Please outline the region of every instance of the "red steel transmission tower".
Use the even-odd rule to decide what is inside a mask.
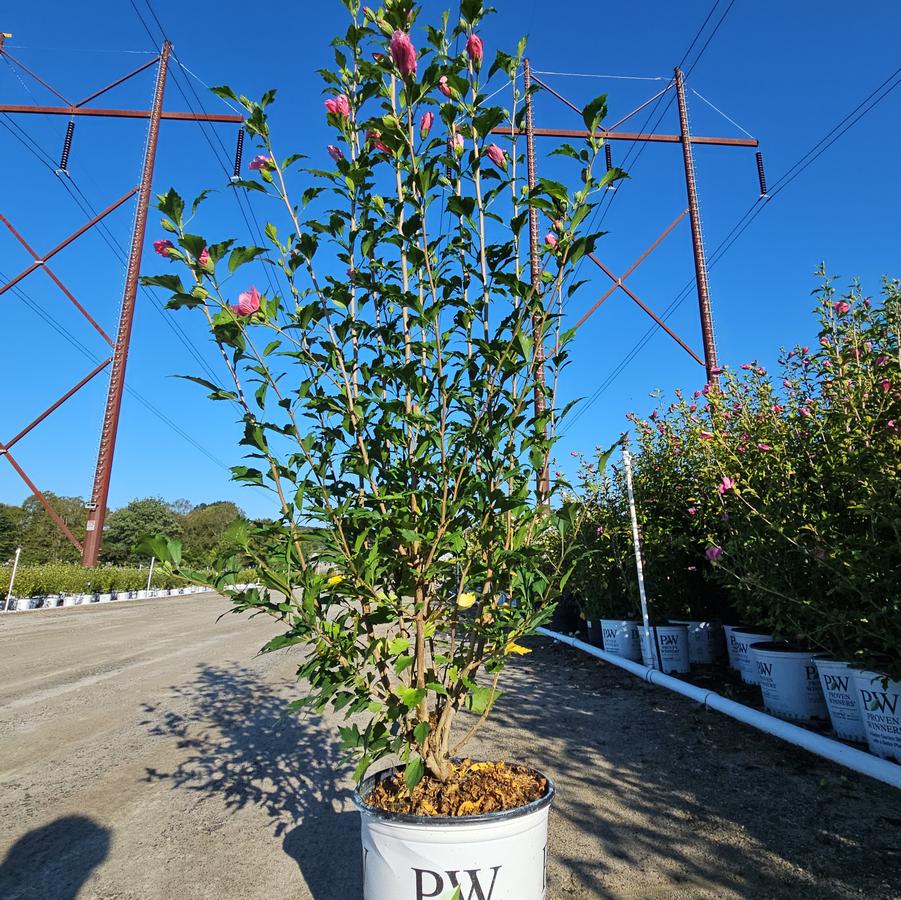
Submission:
[[[577,321],[576,328],[580,327],[604,302],[618,288],[622,290],[697,362],[705,367],[708,381],[717,382],[719,371],[715,343],[697,189],[692,150],[693,145],[710,145],[728,147],[758,147],[757,139],[699,136],[690,134],[682,71],[677,66],[674,78],[663,89],[621,118],[608,129],[604,129],[596,135],[607,141],[678,143],[682,145],[688,205],[621,276],[616,276],[594,253],[588,256],[613,282],[612,287]],[[635,294],[625,281],[671,232],[687,214],[690,218],[704,358],[703,359]],[[677,95],[680,124],[680,134],[640,133],[616,131],[620,125],[674,87]],[[536,128],[533,123],[532,98],[526,87],[526,130],[504,127],[493,128],[494,133],[509,135],[525,134],[527,139],[527,159],[531,183],[535,170],[534,137],[577,138],[588,137],[590,133],[583,129]],[[575,112],[581,114],[581,109],[532,73],[527,59],[524,63],[524,82],[528,86],[532,80]],[[530,259],[535,267],[539,258],[538,229],[530,229]],[[765,193],[761,160],[758,152],[757,161],[760,172],[761,193]],[[536,415],[540,412],[536,401]]]
[[[68,115],[69,121],[62,159],[68,160],[76,116],[149,119],[149,127],[140,183],[51,250],[41,255],[35,252],[4,215],[0,212],[0,221],[33,257],[33,263],[6,284],[0,285],[1,296],[33,271],[41,267],[111,347],[111,355],[6,443],[0,443],[0,452],[23,480],[70,542],[80,551],[84,566],[95,566],[98,560],[106,511],[139,278],[139,274],[160,124],[164,120],[230,123],[242,124],[242,116],[234,115],[163,111],[163,102],[171,44],[166,40],[159,56],[81,100],[74,103],[4,48],[5,34],[0,34],[0,53],[65,104],[61,106],[17,105],[0,103],[0,112],[10,114]],[[84,543],[79,542],[48,500],[10,453],[9,449],[112,362]],[[136,194],[138,199],[127,267],[127,274],[116,339],[112,340],[47,265],[49,259]],[[155,64],[158,69],[151,110],[99,108],[86,106],[89,102]],[[64,161],[60,168],[65,173],[66,165]]]

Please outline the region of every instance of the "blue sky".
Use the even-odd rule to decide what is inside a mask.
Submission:
[[[900,170],[897,150],[900,89],[862,118],[767,206],[709,274],[720,360],[733,365],[755,358],[772,365],[779,346],[809,341],[814,329],[810,294],[818,261],[845,280],[858,275],[874,293],[883,274],[898,275]],[[863,0],[849,16],[847,4],[736,0],[689,77],[691,118],[694,133],[742,136],[740,131],[691,92],[697,91],[760,140],[771,184],[896,69],[901,6]],[[234,418],[224,405],[209,403],[199,388],[171,376],[200,371],[197,355],[218,372],[218,361],[195,316],[178,316],[179,332],[159,309],[162,297],[140,294],[127,382],[183,432],[164,423],[131,393],[125,399],[110,497],[113,507],[146,494],[202,502],[231,498],[254,516],[273,512],[268,494],[232,485],[224,465],[239,462]],[[188,73],[178,66],[166,92],[170,111],[197,105],[194,88],[209,111],[225,109],[202,85],[226,83],[251,96],[278,87],[275,117],[280,146],[315,154],[328,142],[317,69],[330,63],[329,39],[344,23],[338,0],[319,0],[280,9],[226,0],[215,5],[152,1]],[[532,0],[494,0],[498,10],[482,31],[487,57],[528,33],[531,65],[542,72],[669,78],[711,8],[713,1],[606,5],[580,0],[554,4]],[[570,464],[569,450],[609,444],[624,427],[626,412],[650,409],[653,389],[699,388],[704,371],[660,331],[612,381],[610,376],[645,333],[650,320],[620,291],[580,330],[562,389],[563,399],[602,392],[566,431],[558,452],[563,469]],[[145,61],[152,42],[128,1],[86,0],[76,8],[21,3],[0,13],[0,30],[14,33],[7,49],[75,101]],[[7,439],[95,365],[46,321],[66,329],[95,357],[104,344],[45,275],[38,271],[0,298],[2,321],[0,440]],[[65,131],[64,117],[0,117],[1,210],[40,253],[59,242],[87,218],[55,175],[15,138],[10,128],[57,159]],[[650,144],[625,164],[632,176],[605,214],[599,256],[616,272],[623,272],[686,205],[680,147]],[[15,456],[40,487],[64,495],[89,495],[106,383],[101,375],[18,445]],[[223,188],[223,165],[231,165],[236,129],[225,124],[203,134],[196,124],[165,123],[153,188],[161,191],[172,185],[188,197],[209,186],[220,189],[205,214],[216,232],[251,240],[234,199]],[[87,202],[100,210],[137,183],[146,122],[80,119],[69,167]],[[115,329],[125,271],[112,249],[128,245],[133,207],[128,203],[106,220],[107,232],[91,231],[53,260],[56,273],[111,334]],[[758,197],[753,150],[702,148],[695,151],[707,251],[715,248]],[[694,275],[687,219],[628,281],[654,310],[664,311]],[[578,105],[607,91],[613,122],[662,87],[665,81],[555,75],[541,76]],[[0,103],[54,103],[44,89],[0,63]],[[667,321],[688,343],[701,352],[695,295],[691,291]],[[106,105],[146,107],[153,86],[147,71],[105,97]],[[546,95],[536,102],[536,125],[580,128],[577,116]],[[584,267],[579,277],[590,277],[569,308],[576,318],[608,288],[607,276]],[[20,271],[31,260],[7,233],[0,234],[0,282]],[[20,503],[29,491],[7,464],[0,467],[0,501]],[[672,103],[656,130],[674,133],[679,127]],[[688,64],[730,3],[722,0]],[[622,165],[631,145],[614,143],[614,162]],[[145,272],[160,269],[151,249],[145,256]],[[552,173],[556,163],[539,157],[539,172]],[[446,5],[426,2],[427,21]],[[160,234],[151,215],[147,244]],[[636,129],[646,121],[644,111],[628,123]],[[156,33],[144,0],[135,0]]]

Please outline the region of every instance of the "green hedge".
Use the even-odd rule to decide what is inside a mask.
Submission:
[[[120,567],[108,566],[91,569],[68,563],[49,563],[38,565],[20,565],[17,573],[13,594],[19,597],[32,597],[62,594],[101,593],[142,590],[147,587],[148,570],[131,567]],[[188,582],[184,579],[161,571],[154,571],[152,587],[157,589],[188,586]],[[3,565],[0,569],[0,591],[4,597],[11,577],[11,567]],[[256,573],[249,569],[239,573],[239,582],[251,582],[255,580]]]

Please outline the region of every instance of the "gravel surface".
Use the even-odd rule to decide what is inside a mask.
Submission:
[[[229,607],[213,594],[0,616],[0,897],[4,900],[156,900],[357,899],[361,896],[358,816],[350,803],[351,783],[331,727],[314,717],[285,717],[285,700],[294,696],[297,650],[254,656],[275,629],[267,620],[220,615]],[[534,653],[514,661],[499,708],[471,748],[472,755],[527,762],[552,776],[559,792],[551,814],[549,898],[900,898],[901,889],[901,793],[846,771],[550,641],[533,639]]]

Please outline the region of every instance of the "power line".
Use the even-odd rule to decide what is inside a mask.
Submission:
[[[252,206],[247,197],[243,198],[247,207],[246,212],[239,192],[232,192],[239,210],[252,240],[262,246],[264,242],[263,233]],[[210,129],[222,152],[221,157],[202,122],[198,122],[202,134],[227,178],[231,175],[228,164],[228,152],[217,130],[210,124]],[[181,78],[176,76],[176,69],[171,69],[173,83],[190,111],[197,113],[181,84]],[[145,5],[153,18],[164,40],[170,40],[150,0],[144,0]],[[157,42],[145,18],[134,0],[130,0],[131,5],[142,24],[152,43]],[[192,93],[201,111],[206,110],[190,79],[185,79],[188,88]],[[263,268],[270,290],[273,295],[277,292],[268,267]],[[173,49],[172,54],[181,67],[188,71],[179,58],[177,52]]]

